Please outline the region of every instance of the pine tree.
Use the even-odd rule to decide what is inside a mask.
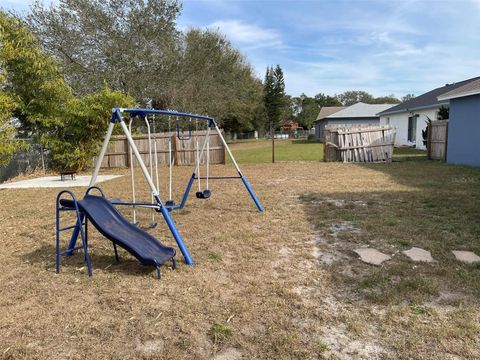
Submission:
[[[264,85],[264,101],[268,122],[270,125],[272,140],[272,162],[275,162],[275,151],[274,153],[275,144],[274,140],[275,136],[275,128],[279,125],[284,106],[285,106],[285,88],[283,72],[280,66],[278,64],[274,69],[271,67],[267,67]]]

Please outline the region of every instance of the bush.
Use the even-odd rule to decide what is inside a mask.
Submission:
[[[98,92],[79,99],[73,99],[66,108],[64,121],[59,125],[53,127],[42,136],[42,141],[46,147],[52,150],[52,158],[54,167],[61,170],[65,169],[78,171],[90,166],[93,158],[96,154],[108,127],[108,120],[111,115],[111,109],[117,107],[131,107],[134,103],[132,98],[118,91],[113,91],[107,87],[105,87]]]
[[[314,141],[315,139],[315,134],[308,134],[307,140],[310,141]]]

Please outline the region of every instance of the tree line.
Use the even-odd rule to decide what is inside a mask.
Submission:
[[[325,106],[349,106],[359,102],[370,104],[397,104],[411,99],[415,96],[412,94],[408,94],[400,99],[396,98],[393,94],[380,97],[375,97],[367,92],[365,91],[345,91],[345,92],[331,96],[323,93],[319,93],[313,97],[310,97],[303,94],[297,97],[291,97],[287,96],[285,101],[286,107],[286,117],[287,117],[299,123],[299,125],[306,129],[312,128],[314,122],[318,115],[321,108]]]
[[[175,109],[180,111],[206,114],[215,117],[226,132],[264,131],[279,128],[286,119],[296,120],[305,128],[311,128],[321,106],[348,105],[355,102],[399,102],[391,96],[378,99],[363,91],[348,91],[342,94],[331,96],[320,93],[313,97],[306,96],[292,97],[285,95],[283,73],[280,67],[268,68],[264,81],[256,77],[246,58],[218,31],[194,28],[181,31],[176,23],[181,11],[181,3],[175,0],[63,0],[47,6],[38,1],[34,2],[29,13],[23,18],[0,10],[0,165],[8,162],[15,150],[25,146],[17,137],[35,138],[49,150],[56,167],[80,169],[90,166],[107,126],[107,119],[112,107],[149,106],[160,109]]]

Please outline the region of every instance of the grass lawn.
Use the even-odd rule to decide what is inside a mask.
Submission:
[[[360,165],[318,162],[281,162],[277,164],[247,164],[241,167],[266,209],[265,214],[259,214],[239,181],[212,181],[212,198],[205,200],[189,199],[186,209],[172,215],[197,265],[193,269],[180,262],[178,269],[162,268],[162,281],[156,281],[154,268],[141,266],[124,251],[120,251],[121,263],[116,263],[111,244],[90,227],[90,243],[94,277],[88,279],[81,252],[62,261],[61,274],[54,273],[55,210],[53,206],[58,189],[0,190],[0,285],[0,358],[135,359],[139,358],[186,359],[293,359],[480,359],[480,264],[464,264],[455,260],[451,250],[471,250],[480,255],[480,169],[446,165],[438,162],[412,160],[387,164]],[[100,184],[108,196],[129,199],[129,178],[127,170],[116,170],[126,176]],[[367,265],[352,251],[361,247],[373,247],[393,257],[380,266]],[[432,263],[414,263],[401,252],[413,246],[429,250],[436,261]],[[183,180],[174,185],[177,200],[191,172],[191,168],[174,168],[175,175]],[[164,224],[158,218],[160,226],[150,232],[169,246],[176,246]],[[140,221],[144,227],[150,222],[150,212],[142,211]],[[225,166],[212,166],[212,174],[226,174]],[[136,188],[144,190],[138,200],[150,198],[145,186],[139,184]],[[236,153],[249,152],[244,144],[234,144]],[[304,144],[312,147],[321,148],[320,144]],[[168,170],[162,167],[162,180]],[[79,197],[84,189],[75,188]],[[284,143],[291,148],[302,145]],[[121,210],[130,218],[130,210]]]
[[[275,140],[275,161],[318,161],[323,160],[323,144],[304,140]],[[267,163],[272,161],[272,144],[271,140],[260,139],[262,140],[251,140],[234,143],[230,145],[232,151],[238,163],[242,164],[245,163],[255,164],[262,163]]]
[[[297,140],[275,140],[275,157],[276,161],[323,161],[323,144],[315,141]],[[260,139],[262,140],[246,140],[230,144],[231,149],[238,163],[243,164],[250,164],[271,163],[272,157],[272,147],[271,140]],[[408,161],[413,160],[415,161],[426,160],[426,152],[410,148],[395,148],[394,153],[394,161]]]

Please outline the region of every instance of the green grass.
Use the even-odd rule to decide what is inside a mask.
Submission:
[[[323,161],[323,144],[317,141],[297,140],[275,140],[275,161]],[[234,156],[238,163],[243,164],[251,164],[270,163],[272,160],[272,145],[271,140],[246,140],[231,144],[230,146]],[[394,161],[412,161],[427,160],[426,151],[419,150],[411,148],[395,148],[394,153]]]
[[[222,324],[218,323],[214,323],[210,329],[209,333],[212,340],[214,344],[222,343],[223,342],[232,336],[232,330],[228,327]]]
[[[317,142],[313,142],[302,140],[275,140],[275,161],[319,161],[323,160],[323,144]],[[272,161],[272,145],[271,140],[251,140],[253,141],[235,143],[231,145],[232,151],[238,163],[267,163]]]

